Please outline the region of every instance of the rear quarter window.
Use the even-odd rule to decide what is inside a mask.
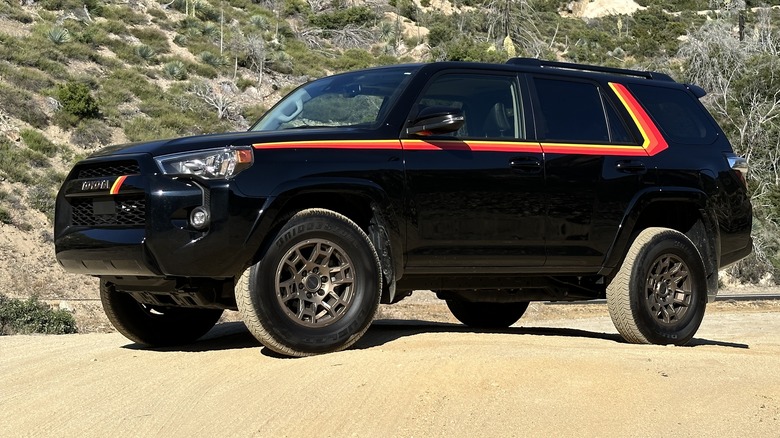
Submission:
[[[684,90],[633,84],[627,86],[654,120],[667,139],[673,142],[691,144],[712,144],[717,138],[718,132],[711,118],[701,104],[690,94]]]

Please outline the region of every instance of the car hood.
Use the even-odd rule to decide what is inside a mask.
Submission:
[[[318,129],[301,129],[267,132],[236,132],[195,136],[173,139],[134,143],[110,146],[102,149],[91,155],[91,157],[103,157],[115,155],[136,154],[149,154],[156,156],[197,150],[230,146],[239,146],[278,142],[316,140],[350,140],[376,138],[376,134],[369,130],[345,128],[322,128]]]

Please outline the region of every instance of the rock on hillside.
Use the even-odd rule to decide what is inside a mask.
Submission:
[[[577,0],[569,3],[566,8],[567,12],[574,16],[582,18],[595,18],[609,15],[628,14],[632,14],[638,10],[646,9],[632,0]]]

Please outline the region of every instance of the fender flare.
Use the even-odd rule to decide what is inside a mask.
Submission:
[[[380,259],[383,281],[383,303],[387,299],[393,300],[396,280],[403,275],[403,247],[405,240],[405,222],[402,218],[400,199],[394,203],[383,188],[373,181],[355,178],[333,177],[316,177],[285,182],[277,186],[267,198],[262,208],[258,212],[252,227],[244,242],[245,246],[257,249],[253,258],[247,262],[247,267],[257,262],[266,251],[278,228],[287,220],[286,213],[290,204],[301,197],[313,194],[334,195],[344,195],[362,198],[368,203],[371,213],[369,228],[366,232],[374,245]],[[315,207],[325,208],[319,204]]]
[[[642,214],[654,204],[662,202],[680,202],[692,204],[697,210],[701,226],[696,224],[689,230],[681,230],[695,242],[702,242],[706,244],[698,246],[705,265],[709,291],[714,297],[718,286],[717,273],[720,260],[720,235],[717,218],[708,196],[703,191],[687,187],[653,187],[639,192],[631,201],[621,221],[618,232],[605,256],[600,275],[610,276],[622,261],[624,256],[634,237],[641,230],[637,228]]]

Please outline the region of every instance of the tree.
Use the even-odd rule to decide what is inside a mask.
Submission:
[[[218,119],[224,119],[233,114],[235,109],[236,95],[235,87],[231,81],[223,80],[212,84],[204,82],[197,82],[192,84],[191,88],[191,92],[209,106],[216,110]]]
[[[731,269],[743,280],[757,281],[768,272],[773,275],[775,280],[780,279],[780,208],[780,109],[780,61],[777,56],[777,31],[771,27],[771,18],[758,9],[756,24],[746,30],[746,36],[742,40],[734,33],[737,11],[725,10],[717,20],[707,21],[703,26],[688,34],[678,54],[683,59],[685,80],[700,85],[710,92],[703,100],[723,128],[738,153],[747,159],[750,167],[749,184],[754,211],[754,254]]]

